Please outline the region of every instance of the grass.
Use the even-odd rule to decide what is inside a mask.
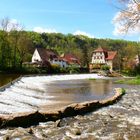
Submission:
[[[123,87],[122,89],[122,94],[123,96],[126,92],[126,91]]]
[[[127,84],[136,85],[140,85],[140,76],[135,77],[137,78],[130,79],[126,79],[115,81],[115,83],[120,84]]]
[[[89,80],[96,80],[96,78],[89,78]]]

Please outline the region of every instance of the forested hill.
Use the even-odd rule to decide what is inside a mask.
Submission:
[[[65,35],[60,33],[46,33],[40,34],[35,32],[25,31],[19,31],[21,32],[16,31],[6,32],[4,31],[0,31],[0,67],[1,69],[5,67],[17,67],[22,66],[22,63],[26,61],[31,61],[31,57],[35,47],[41,47],[53,49],[57,50],[60,55],[64,53],[72,53],[76,55],[81,61],[83,66],[87,66],[91,60],[91,54],[95,48],[96,48],[100,46],[104,48],[106,48],[110,50],[116,50],[119,52],[120,58],[122,58],[126,57],[129,59],[133,58],[136,55],[138,47],[138,43],[129,41],[121,40],[103,39],[89,38],[85,36],[79,35],[81,36],[75,36],[71,34],[69,34]]]

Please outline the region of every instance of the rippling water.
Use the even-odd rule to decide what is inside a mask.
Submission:
[[[54,103],[58,101],[71,101],[69,102],[77,101],[79,102],[85,100],[96,99],[96,98],[100,99],[112,95],[112,89],[115,87],[122,87],[126,89],[127,93],[115,104],[84,115],[79,115],[72,117],[62,119],[55,122],[51,122],[41,123],[36,126],[32,126],[29,128],[8,128],[0,130],[0,139],[21,139],[34,140],[38,139],[47,140],[60,140],[58,139],[67,140],[72,140],[70,139],[79,140],[91,139],[104,140],[132,140],[136,140],[140,139],[140,85],[136,85],[114,84],[114,79],[99,79],[91,81],[86,79],[77,80],[71,79],[63,81],[65,78],[57,76],[58,77],[37,77],[35,78],[31,77],[23,78],[18,82],[1,94],[6,93],[5,99],[6,98],[12,99],[15,103],[19,103],[18,104],[19,109],[23,104],[25,108],[30,106],[26,104],[21,103],[21,98],[26,100],[27,102],[32,103],[37,105],[45,100],[50,101]],[[8,94],[9,92],[11,95],[9,98]],[[10,105],[10,101],[7,99],[7,101]]]
[[[96,74],[85,74],[83,75],[68,75],[46,76],[23,77],[23,78],[4,90],[0,92],[1,97],[0,100],[0,114],[4,114],[15,113],[33,111],[37,109],[37,108],[44,109],[57,108],[73,103],[86,101],[93,100],[98,100],[103,99],[109,97],[113,95],[113,90],[112,81],[107,79],[103,80],[104,77],[99,76]],[[96,80],[89,80],[89,78],[96,78]]]

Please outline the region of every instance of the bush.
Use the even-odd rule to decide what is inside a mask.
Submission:
[[[52,64],[51,67],[51,71],[49,72],[54,73],[60,73],[60,66],[56,64]]]
[[[106,65],[102,65],[101,68],[101,70],[105,70],[106,71],[110,70],[110,66]]]
[[[33,67],[27,67],[23,66],[25,67],[21,67],[9,68],[5,69],[4,72],[8,73],[12,73],[25,74],[37,74],[41,73],[41,70],[39,68]]]
[[[136,74],[136,75],[140,75],[140,64],[138,65],[134,68],[134,70]]]
[[[67,72],[71,74],[76,73],[80,73],[80,69],[77,67],[72,66],[67,68]]]

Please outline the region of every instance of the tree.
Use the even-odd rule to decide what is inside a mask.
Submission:
[[[32,51],[32,47],[33,45],[31,40],[28,35],[25,31],[20,31],[19,34],[19,39],[17,43],[17,49],[16,47],[17,51],[18,54],[20,67],[22,67],[23,62],[27,60],[28,59],[26,59],[28,54]]]
[[[0,23],[0,30],[1,28],[0,37],[0,66],[3,70],[6,66],[10,66],[10,61],[11,57],[10,59],[11,54],[10,53],[11,51],[9,42],[8,37],[9,36],[8,32],[11,26],[10,27],[10,22],[9,18],[5,18],[1,20]]]
[[[113,20],[115,24],[115,34],[119,34],[123,35],[127,34],[140,33],[140,0],[119,0],[117,1],[121,2],[122,8],[120,8],[120,10],[116,15]],[[137,49],[137,53],[139,60],[140,63],[140,46],[138,46]]]
[[[1,45],[1,66],[4,67],[16,67],[17,53],[17,45],[19,38],[19,30],[20,32],[23,28],[16,20],[12,20],[7,17],[5,18],[3,18],[0,23],[1,35],[0,33]]]

